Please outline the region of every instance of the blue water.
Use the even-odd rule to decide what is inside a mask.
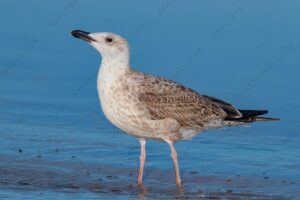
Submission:
[[[57,2],[49,1],[33,1],[1,0],[0,5],[0,135],[0,199],[70,199],[145,198],[150,199],[159,197],[170,198],[178,197],[255,198],[262,199],[283,198],[297,198],[300,194],[300,123],[299,96],[300,30],[300,2],[295,0],[286,1],[230,0],[225,2],[160,0],[150,1],[85,1],[73,0]],[[139,145],[135,138],[128,136],[110,124],[101,112],[96,89],[96,78],[101,57],[89,45],[70,36],[70,30],[79,29],[94,32],[108,31],[118,33],[129,40],[131,48],[131,65],[140,71],[173,79],[201,93],[211,95],[228,101],[240,108],[249,109],[269,109],[269,116],[282,118],[281,122],[255,123],[248,126],[226,128],[207,132],[189,141],[176,143],[184,185],[184,192],[179,192],[175,187],[172,165],[167,144],[150,141],[147,146],[147,162],[145,168],[145,189],[134,186],[138,165]]]

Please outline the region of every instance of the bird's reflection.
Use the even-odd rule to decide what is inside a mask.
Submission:
[[[150,189],[149,189],[142,184],[137,184],[138,192],[139,190],[138,195],[138,199],[140,200],[144,200],[148,193],[149,193]],[[180,186],[176,186],[176,189],[173,194],[171,198],[184,198],[185,194],[184,192],[184,188],[181,184]]]
[[[146,196],[148,192],[147,188],[142,184],[137,184],[138,192],[139,190],[138,195],[138,199],[140,200],[144,200],[144,199]]]

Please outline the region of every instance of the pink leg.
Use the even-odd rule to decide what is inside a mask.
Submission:
[[[145,147],[146,143],[146,140],[144,139],[139,139],[141,148],[140,159],[140,164],[138,178],[138,182],[137,180],[138,185],[142,185],[143,184],[142,182],[143,172],[144,166],[146,155]]]
[[[176,184],[179,186],[181,186],[181,181],[179,169],[177,157],[177,154],[174,146],[172,142],[168,141],[167,141],[170,146],[171,152],[171,156],[173,160],[174,165],[174,169],[176,178]]]

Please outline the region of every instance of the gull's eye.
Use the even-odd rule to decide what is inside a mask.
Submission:
[[[110,37],[106,37],[105,40],[106,42],[110,43],[114,40]]]

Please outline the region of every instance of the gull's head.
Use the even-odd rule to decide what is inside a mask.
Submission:
[[[115,58],[119,57],[124,59],[129,57],[129,50],[128,43],[125,39],[118,35],[113,33],[107,32],[99,32],[91,33],[84,31],[79,30],[75,30],[71,32],[72,36],[79,38],[84,40],[91,44],[101,55],[103,59],[108,58]]]

